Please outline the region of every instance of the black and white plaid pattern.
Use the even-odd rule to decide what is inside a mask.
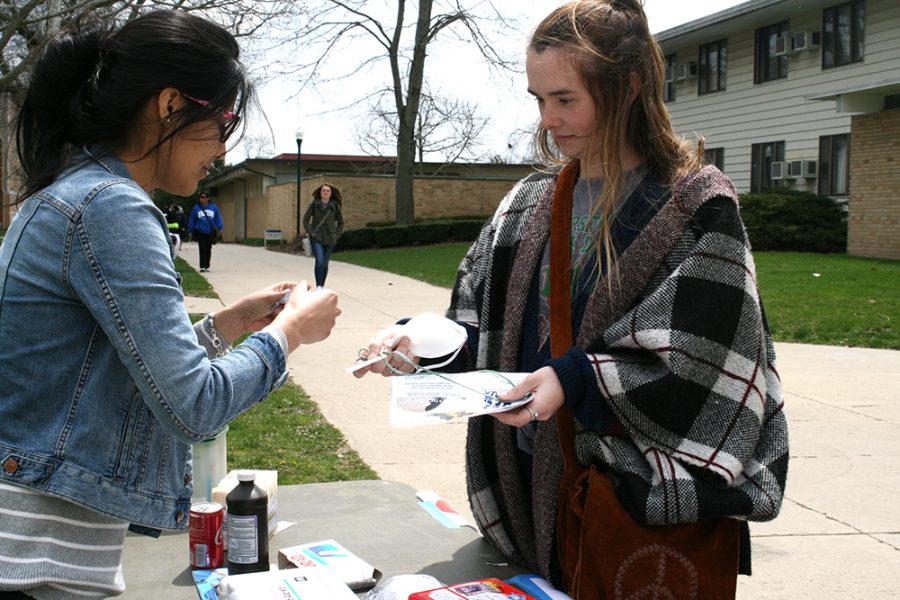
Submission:
[[[602,435],[580,428],[575,442],[580,461],[610,470],[623,506],[640,522],[666,526],[720,515],[764,521],[777,516],[783,495],[788,463],[787,429],[773,347],[758,294],[752,258],[731,182],[716,169],[708,166],[683,183],[599,282],[586,310],[576,344],[587,352],[603,396],[629,433],[629,438]],[[524,180],[509,194],[462,263],[448,316],[480,326],[478,368],[516,369],[526,297],[539,258],[549,235],[549,216],[555,179],[539,173]],[[527,489],[518,476],[514,430],[488,417],[470,420],[467,450],[467,474],[472,510],[484,534],[512,559],[548,577],[561,463],[554,418],[539,425],[534,443],[533,487]]]

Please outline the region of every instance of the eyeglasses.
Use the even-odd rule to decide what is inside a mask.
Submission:
[[[183,96],[189,100],[214,112],[220,116],[222,120],[217,120],[217,125],[219,132],[219,139],[223,144],[233,134],[240,122],[241,116],[230,111],[214,105],[211,102],[193,97],[181,91]]]

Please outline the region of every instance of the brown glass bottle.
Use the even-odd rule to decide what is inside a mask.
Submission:
[[[265,491],[254,484],[255,473],[242,471],[237,476],[239,484],[226,496],[228,535],[228,571],[230,575],[265,571],[269,571],[267,507],[268,497]]]

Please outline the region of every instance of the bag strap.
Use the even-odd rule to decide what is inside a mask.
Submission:
[[[328,208],[326,206],[326,213],[320,220],[318,225],[314,228],[312,233],[308,235],[310,236],[310,237],[316,234],[320,228],[321,228],[324,223],[327,216],[327,212]]]
[[[558,178],[551,211],[550,254],[550,285],[549,304],[551,325],[550,330],[551,355],[555,358],[564,355],[573,344],[573,337],[571,313],[571,222],[574,186],[579,172],[579,161],[572,161],[564,167]],[[562,452],[564,470],[578,466],[574,442],[574,419],[570,410],[562,408],[557,413],[557,426]]]

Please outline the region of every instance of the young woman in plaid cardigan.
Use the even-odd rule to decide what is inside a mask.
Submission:
[[[576,450],[581,464],[593,464],[610,474],[623,507],[640,523],[664,526],[723,516],[741,519],[741,572],[749,573],[749,531],[746,520],[772,520],[780,510],[788,464],[787,428],[772,340],[758,292],[753,260],[731,181],[714,167],[701,167],[702,147],[691,148],[674,134],[662,97],[664,62],[638,0],[579,0],[561,7],[544,19],[532,36],[527,55],[528,92],[536,99],[541,118],[535,140],[549,167],[522,180],[507,195],[461,263],[447,316],[467,326],[468,343],[450,368],[530,372],[529,376],[500,398],[513,401],[531,392],[534,399],[522,409],[469,420],[467,451],[467,480],[472,511],[484,535],[512,560],[554,580],[554,532],[562,464],[555,415],[562,406],[572,411],[577,423]],[[560,194],[571,194],[572,320],[575,343],[563,357],[550,358],[548,292],[551,207]],[[385,347],[407,354],[410,344],[391,326],[371,339],[370,354]],[[410,371],[410,366],[394,354],[360,372]]]

